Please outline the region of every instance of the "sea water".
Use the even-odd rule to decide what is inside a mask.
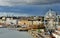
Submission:
[[[7,28],[0,28],[0,38],[33,38],[28,32],[20,31],[22,32],[15,30],[10,30]]]

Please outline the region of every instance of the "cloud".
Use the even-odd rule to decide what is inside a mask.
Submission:
[[[24,13],[26,14],[22,13],[14,13],[8,12],[10,13],[4,12],[0,12],[0,16],[29,16],[31,15]]]
[[[53,5],[47,4],[49,5],[24,5],[20,6],[22,5],[18,6],[11,6],[13,7],[5,6],[0,6],[0,12],[2,13],[1,16],[5,11],[7,13],[12,13],[17,15],[18,17],[18,15],[29,16],[29,15],[32,16],[30,15],[34,16],[35,14],[35,16],[44,15],[49,9],[53,9],[51,10],[58,12],[56,13],[60,14],[60,4],[51,4]],[[11,14],[11,15],[12,15],[13,14]]]
[[[0,7],[2,5],[3,6],[7,6],[18,5],[35,5],[46,4],[51,4],[56,3],[60,3],[60,0],[0,0]]]

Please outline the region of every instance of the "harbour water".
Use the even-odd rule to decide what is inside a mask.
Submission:
[[[14,30],[10,30],[7,28],[0,28],[0,38],[33,38],[33,36],[31,36],[28,32],[24,31],[20,31]]]

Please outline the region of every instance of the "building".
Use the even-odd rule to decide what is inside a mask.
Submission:
[[[44,18],[44,25],[48,31],[48,29],[55,29],[56,24],[57,20],[57,17],[56,12],[55,12],[51,10],[49,10],[46,14]]]
[[[59,35],[60,34],[60,15],[57,15],[57,13],[55,11],[50,10],[46,14],[44,18],[44,25],[48,34],[52,34],[52,36],[54,36],[55,38],[60,38],[60,35]],[[49,31],[49,30],[51,30]],[[52,31],[52,30],[54,30]],[[50,32],[51,31],[51,32]],[[49,32],[49,33],[48,32]]]
[[[44,17],[44,26],[47,27],[49,28],[47,29],[51,29],[55,28],[55,29],[59,27],[60,25],[60,15],[57,15],[57,13],[55,11],[49,10]]]
[[[6,17],[6,23],[5,21],[6,25],[17,25],[17,18],[15,17]]]
[[[18,24],[19,25],[21,26],[22,25],[26,24],[28,28],[29,27],[34,27],[35,28],[36,27],[37,29],[39,24],[42,28],[43,24],[43,20],[45,19],[41,16],[31,16],[29,17],[23,17],[19,19]]]
[[[60,24],[60,15],[57,15],[55,11],[49,10],[46,14],[45,16],[26,16],[28,17],[24,16],[17,17],[13,16],[4,16],[0,17],[0,25],[4,24],[8,26],[8,25],[12,25],[21,26],[25,24],[27,27],[38,27],[36,28],[40,27],[38,28],[44,27],[49,24],[46,23],[49,23],[53,20],[53,25],[55,25],[56,23],[56,25]],[[58,19],[57,20],[57,18],[58,18]],[[49,22],[47,22],[47,21],[48,21]],[[59,23],[58,24],[58,22],[59,22]]]
[[[8,26],[11,25],[9,26],[13,25],[17,25],[17,17],[12,17],[8,16],[10,17],[6,16],[2,16],[1,18],[0,16],[0,25]]]

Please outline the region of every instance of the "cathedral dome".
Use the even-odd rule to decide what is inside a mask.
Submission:
[[[50,10],[46,13],[45,18],[55,18],[56,16],[56,12],[51,10]]]

